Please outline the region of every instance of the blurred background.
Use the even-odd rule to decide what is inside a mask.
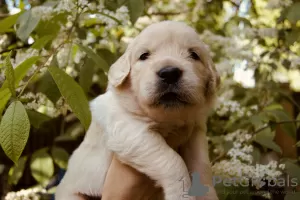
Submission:
[[[0,0],[0,145],[0,198],[6,200],[53,199],[55,187],[66,170],[69,156],[82,140],[90,122],[88,102],[105,91],[109,66],[123,53],[127,45],[143,28],[152,23],[164,20],[183,21],[195,28],[210,50],[217,69],[221,75],[221,85],[216,106],[209,119],[207,135],[214,175],[227,178],[238,177],[244,185],[233,186],[215,185],[220,200],[249,199],[300,200],[300,180],[300,122],[300,0],[90,0]]]

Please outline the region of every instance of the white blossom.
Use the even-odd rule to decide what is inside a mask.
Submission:
[[[20,50],[18,50],[16,54],[15,59],[11,59],[12,61],[13,66],[15,67],[17,66],[24,61],[29,58],[34,56],[38,56],[39,55],[39,51],[35,49],[31,48],[28,49],[24,51]]]
[[[50,20],[52,17],[53,12],[53,8],[49,6],[36,6],[31,9],[31,14],[35,17],[42,18],[40,19],[46,20]]]
[[[46,190],[41,188],[30,188],[28,189],[23,189],[19,191],[14,192],[10,192],[5,196],[4,200],[39,200],[41,199],[38,193],[46,193]]]
[[[37,111],[38,112],[42,113],[51,117],[55,117],[59,115],[60,113],[59,109],[49,100],[45,94],[41,93],[37,93],[35,94],[31,92],[29,92],[24,94],[19,98],[27,101],[24,104],[25,108]]]
[[[282,164],[279,165],[277,161],[272,161],[265,165],[261,164],[257,164],[253,165],[253,158],[251,154],[253,151],[253,146],[250,142],[253,136],[245,130],[240,130],[240,129],[233,132],[223,136],[225,141],[229,141],[233,142],[233,146],[227,153],[228,159],[224,159],[216,163],[212,167],[213,172],[215,175],[228,176],[238,178],[245,178],[245,180],[252,180],[252,184],[258,189],[264,185],[262,181],[267,180],[273,180],[282,175],[282,169],[284,169],[284,165]]]

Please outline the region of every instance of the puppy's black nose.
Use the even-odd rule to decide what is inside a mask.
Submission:
[[[157,72],[157,75],[161,78],[163,82],[170,84],[173,84],[177,82],[180,78],[182,74],[182,72],[179,68],[175,67],[167,66],[169,67],[166,67]]]

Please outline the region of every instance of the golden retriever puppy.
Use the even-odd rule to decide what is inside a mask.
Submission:
[[[198,35],[192,28],[181,22],[164,21],[151,25],[141,32],[129,45],[126,51],[111,67],[108,74],[109,84],[107,92],[91,101],[92,122],[83,142],[74,152],[70,159],[67,172],[56,192],[56,200],[78,200],[78,193],[93,196],[100,196],[108,169],[110,165],[113,153],[117,156],[119,160],[150,177],[157,185],[163,189],[163,195],[165,200],[197,199],[187,195],[191,182],[189,172],[199,172],[201,176],[201,183],[210,187],[208,194],[204,197],[196,198],[214,200],[218,199],[211,183],[212,178],[206,138],[206,120],[213,103],[219,82],[219,78],[205,45],[200,41]]]

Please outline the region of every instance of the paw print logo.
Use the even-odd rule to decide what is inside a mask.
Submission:
[[[189,196],[204,196],[208,193],[209,189],[208,187],[201,183],[200,176],[201,175],[197,172],[193,172],[192,175],[192,185],[189,190],[188,193]]]

